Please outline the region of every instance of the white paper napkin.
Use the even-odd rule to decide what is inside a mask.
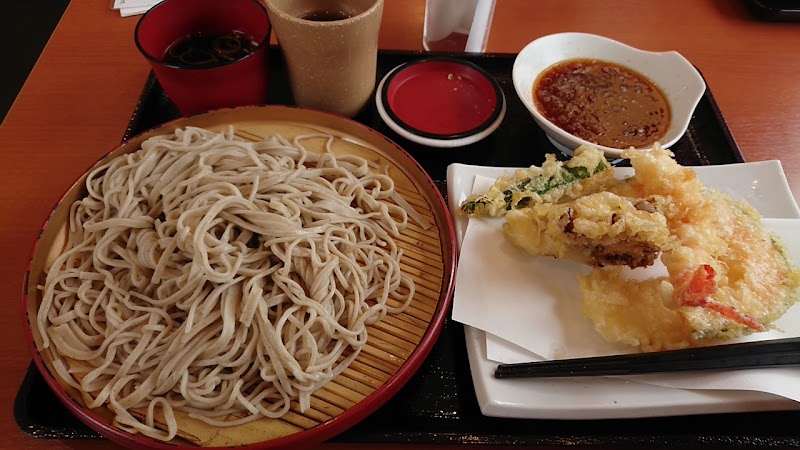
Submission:
[[[490,360],[507,363],[551,359],[629,353],[634,349],[628,346],[607,343],[594,331],[592,323],[582,315],[580,309],[582,300],[577,286],[576,273],[590,270],[579,264],[546,257],[533,257],[509,244],[502,234],[503,219],[485,219],[470,220],[462,243],[453,309],[453,319],[487,332],[487,356]],[[701,373],[638,376],[625,379],[685,389],[734,389],[770,392],[800,401],[800,369],[783,368]],[[764,225],[782,237],[796,262],[800,262],[800,219],[764,219]],[[783,330],[757,334],[740,340],[759,340],[800,336],[800,307],[795,306],[775,324]],[[477,175],[473,192],[485,192],[495,180]],[[664,271],[663,266],[646,269],[652,272]]]
[[[126,17],[136,15],[143,14],[162,0],[113,0],[111,8],[120,12],[121,17]]]

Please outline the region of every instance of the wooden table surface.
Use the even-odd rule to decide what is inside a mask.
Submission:
[[[119,144],[150,68],[135,48],[132,36],[138,17],[122,18],[108,8],[109,2],[72,1],[0,130],[0,152],[3,169],[0,184],[0,284],[7,306],[0,315],[0,340],[5,344],[0,360],[0,431],[0,449],[111,448],[107,441],[58,441],[34,439],[21,432],[15,423],[11,406],[30,359],[22,331],[21,298],[23,276],[33,243],[42,223],[59,197],[95,160]],[[578,31],[604,35],[642,49],[657,51],[676,50],[698,67],[705,77],[747,161],[780,159],[796,199],[800,197],[800,62],[800,24],[759,22],[751,17],[740,0],[700,0],[626,1],[498,0],[487,51],[515,53],[534,38],[557,32]],[[420,50],[425,0],[387,0],[379,41],[382,49]],[[328,444],[324,448],[359,447]]]

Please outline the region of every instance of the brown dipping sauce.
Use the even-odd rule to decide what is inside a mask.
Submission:
[[[208,68],[242,59],[257,49],[258,43],[251,37],[239,31],[233,31],[222,33],[191,33],[179,39],[168,47],[162,59],[166,63],[183,67],[198,68]]]
[[[653,82],[637,72],[616,64],[593,59],[575,59],[556,64],[544,71],[534,83],[533,98],[537,108],[548,120],[565,131],[590,142],[608,147],[624,149],[632,146],[636,148],[649,147],[664,136],[670,123],[669,105],[664,95]]]

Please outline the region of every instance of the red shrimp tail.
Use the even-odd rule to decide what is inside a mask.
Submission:
[[[733,307],[711,300],[710,299],[705,306],[719,313],[732,320],[758,332],[762,332],[766,330],[766,327],[750,315],[738,311]]]
[[[687,273],[681,278],[680,283],[687,286],[681,293],[679,297],[679,304],[682,306],[697,307],[703,307],[713,310],[732,320],[756,331],[765,331],[766,327],[750,315],[737,311],[733,306],[725,305],[710,298],[717,290],[717,284],[715,278],[715,270],[709,265],[701,265],[696,269],[694,273]]]
[[[716,293],[717,287],[714,268],[709,265],[701,265],[693,273],[684,275],[681,280],[682,284],[686,283],[686,287],[680,295],[679,302],[682,306],[705,306],[708,297]],[[688,278],[688,284],[685,280]]]

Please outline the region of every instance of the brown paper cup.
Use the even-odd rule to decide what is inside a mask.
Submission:
[[[383,7],[383,0],[265,0],[271,24],[275,31],[287,65],[292,92],[296,105],[323,110],[347,117],[354,117],[370,100],[375,86],[378,37]]]

